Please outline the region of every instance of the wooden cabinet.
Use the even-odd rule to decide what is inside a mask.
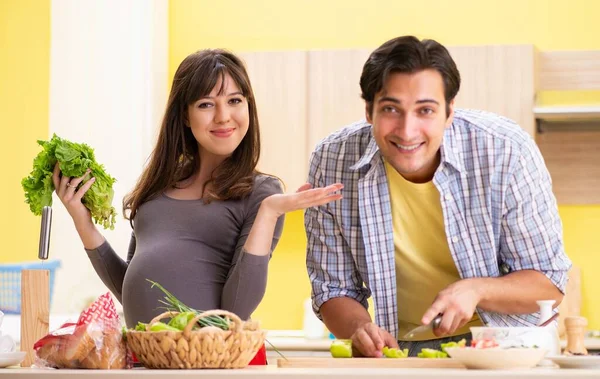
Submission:
[[[247,64],[257,100],[262,140],[262,156],[259,166],[261,170],[278,176],[284,180],[288,191],[293,191],[307,179],[309,157],[317,143],[335,130],[365,117],[365,106],[361,96],[359,81],[363,66],[372,50],[368,49],[343,50],[253,52],[240,54]],[[535,132],[533,110],[535,87],[535,48],[531,45],[503,45],[499,46],[466,46],[448,47],[461,73],[462,80],[461,89],[456,100],[456,107],[483,109],[501,114],[514,120],[533,136]]]
[[[311,152],[320,140],[339,129],[365,117],[365,104],[361,97],[361,92],[359,82],[363,66],[371,51],[367,50],[324,50],[308,52],[308,74],[309,92],[307,96],[308,100],[308,148]]]
[[[544,127],[542,132],[536,136],[536,140],[543,156],[553,181],[553,191],[559,204],[572,204],[576,205],[591,204],[600,204],[600,124],[586,123],[563,122]]]
[[[284,181],[287,191],[295,191],[300,185],[306,181],[307,173],[307,93],[307,53],[303,51],[291,52],[257,52],[240,54],[241,58],[245,61],[256,97],[261,136],[261,156],[258,167],[263,172],[277,176]]]
[[[545,106],[539,103],[534,109],[535,117],[539,126],[539,131],[536,140],[544,158],[553,180],[553,189],[559,204],[600,204],[600,104],[571,104],[559,106]],[[537,57],[537,89],[541,91],[581,91],[600,90],[600,51],[549,51],[539,53]]]
[[[456,99],[456,107],[465,108],[482,109],[502,115],[515,121],[532,136],[535,134],[534,117],[533,112],[535,88],[535,48],[531,45],[497,45],[493,46],[465,46],[449,47],[450,52],[454,59],[461,75],[461,88]]]

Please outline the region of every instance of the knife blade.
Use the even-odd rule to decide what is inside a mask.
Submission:
[[[416,335],[431,331],[438,328],[440,324],[442,319],[442,315],[440,314],[429,323],[430,324],[420,326],[415,328],[411,330],[402,337],[402,339],[410,339],[414,337]]]

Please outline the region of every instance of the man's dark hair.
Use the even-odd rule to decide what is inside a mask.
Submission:
[[[421,41],[413,36],[401,36],[388,41],[375,50],[369,57],[364,65],[360,80],[361,96],[366,101],[368,113],[372,116],[374,98],[377,93],[381,91],[389,76],[394,73],[413,73],[429,69],[434,69],[440,73],[443,80],[446,105],[446,114],[449,115],[449,104],[458,93],[460,85],[460,75],[455,63],[446,48],[435,40],[425,39]]]

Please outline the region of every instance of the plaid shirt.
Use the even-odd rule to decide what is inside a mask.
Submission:
[[[439,192],[448,244],[461,278],[502,276],[500,267],[507,264],[511,271],[530,269],[542,272],[564,293],[571,261],[564,253],[561,222],[552,190],[550,177],[538,148],[532,138],[511,120],[487,112],[456,109],[452,125],[445,132],[441,149],[441,162],[435,173],[433,181]],[[367,300],[372,294],[375,308],[375,323],[397,337],[398,321],[392,217],[387,179],[383,160],[368,123],[361,121],[348,126],[329,136],[318,144],[310,159],[309,182],[318,188],[338,182],[344,183],[342,200],[306,210],[305,223],[308,241],[307,268],[312,287],[313,308],[317,314],[322,304],[332,298],[347,297],[355,299],[367,308]],[[539,314],[509,315],[490,312],[478,308],[477,312],[485,324],[495,326],[528,326],[537,324]]]

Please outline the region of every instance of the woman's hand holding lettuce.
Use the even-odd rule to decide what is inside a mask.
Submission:
[[[112,204],[114,194],[112,186],[116,180],[105,172],[104,166],[96,162],[93,149],[85,144],[74,143],[60,138],[54,135],[50,141],[37,141],[43,149],[34,160],[33,169],[29,176],[22,180],[22,185],[25,192],[26,201],[35,215],[41,215],[43,207],[52,205],[52,194],[56,186],[63,181],[66,189],[74,192],[70,198],[83,204],[96,224],[100,224],[106,229],[113,229],[116,217],[116,212]],[[63,177],[57,183],[58,172],[53,181],[53,173],[57,162]],[[74,219],[73,208],[66,205],[69,212]],[[76,187],[66,187],[67,182]],[[77,195],[80,190],[82,195],[78,200]],[[90,178],[96,179],[90,182]],[[60,198],[64,203],[64,197]]]

